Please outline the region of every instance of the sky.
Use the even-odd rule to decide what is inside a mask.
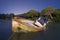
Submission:
[[[4,13],[7,14],[13,13],[16,14],[20,14],[28,12],[30,10],[35,10],[40,12],[41,11],[45,8],[51,6],[52,6],[57,9],[60,9],[60,0],[0,0],[0,14]]]

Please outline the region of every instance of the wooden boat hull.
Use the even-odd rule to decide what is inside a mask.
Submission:
[[[24,22],[21,22],[25,20],[26,21],[28,19],[24,19],[20,18],[21,19],[12,19],[12,31],[15,32],[34,32],[41,31],[43,29],[39,27],[38,27],[33,24],[35,26],[30,25],[32,26],[30,26]],[[28,20],[29,21],[33,22],[34,21]]]

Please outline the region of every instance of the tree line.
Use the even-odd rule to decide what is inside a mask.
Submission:
[[[48,7],[44,9],[40,12],[39,12],[35,10],[29,10],[27,13],[21,14],[21,17],[28,18],[26,19],[36,20],[39,16],[43,15],[41,16],[45,16],[49,18],[50,19],[51,19],[56,22],[60,22],[60,9],[56,9],[52,7]]]
[[[12,13],[10,14],[0,14],[0,19],[12,19],[13,16],[14,18],[14,14]]]
[[[21,17],[33,20],[36,20],[39,16],[43,15],[41,16],[45,16],[51,19],[54,19],[56,23],[57,22],[60,22],[60,9],[56,9],[53,7],[48,7],[44,9],[40,12],[39,12],[35,10],[30,10],[26,13],[17,15],[14,15],[14,13],[8,14],[0,14],[0,18],[4,19],[5,18],[9,18],[9,19],[15,16]]]

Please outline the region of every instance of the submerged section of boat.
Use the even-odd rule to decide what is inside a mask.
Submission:
[[[13,18],[12,21],[12,31],[15,32],[28,32],[26,31],[30,32],[34,32],[44,30],[46,27],[47,22],[48,24],[48,20],[45,18],[44,20],[43,17],[39,17],[36,21],[34,21],[22,18],[16,19],[18,18]],[[42,21],[42,19],[43,19],[43,20]]]

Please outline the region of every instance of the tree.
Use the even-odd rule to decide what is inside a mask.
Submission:
[[[55,22],[60,22],[60,9],[56,9],[54,13],[55,15],[55,17],[54,18]]]
[[[31,10],[27,12],[26,16],[30,16],[32,19],[34,16],[38,16],[38,12],[34,10]]]
[[[51,14],[56,10],[52,7],[48,7],[44,9],[43,9],[41,13],[43,14],[41,15],[44,15],[49,16],[52,20],[53,18]]]
[[[38,19],[38,17],[40,14],[41,13],[35,10],[29,10],[27,13],[23,14],[22,14],[25,18],[35,20],[37,17]]]

